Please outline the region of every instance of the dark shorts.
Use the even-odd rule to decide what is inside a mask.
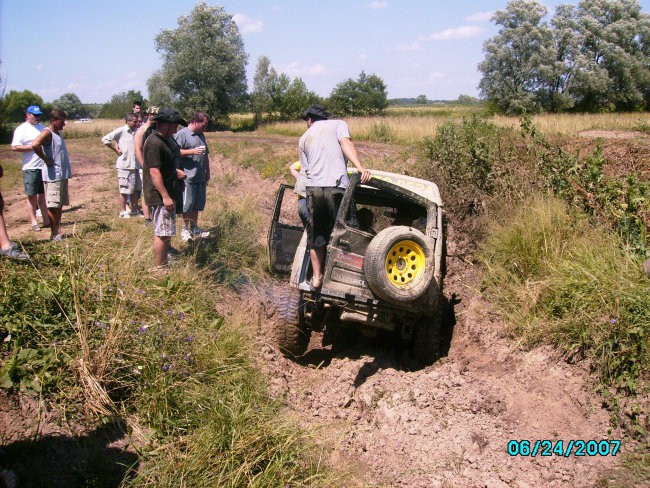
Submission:
[[[308,207],[306,198],[302,197],[299,197],[298,202],[298,214],[304,227],[307,228],[311,225],[311,217],[310,219],[311,214]]]
[[[32,196],[44,193],[44,186],[42,178],[42,171],[39,169],[28,169],[23,171],[24,192],[28,196]]]
[[[307,227],[307,246],[315,248],[320,248],[326,246],[329,241],[336,219],[337,214],[344,194],[345,189],[337,187],[307,187],[306,191],[308,208],[311,213],[311,225]]]
[[[183,206],[182,211],[183,213],[199,211],[204,211],[206,200],[206,192],[207,182],[185,182],[185,189],[183,193]]]

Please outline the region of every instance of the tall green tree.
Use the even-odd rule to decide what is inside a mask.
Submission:
[[[548,111],[561,111],[573,108],[585,111],[595,111],[608,109],[625,110],[636,110],[649,108],[650,78],[650,16],[642,13],[637,0],[583,0],[577,5],[558,5],[550,24],[543,20],[547,13],[546,8],[535,0],[511,0],[505,10],[496,12],[492,20],[501,27],[497,36],[486,41],[484,48],[486,55],[479,67],[483,74],[479,87],[483,96],[496,108],[505,113]]]
[[[159,70],[154,72],[147,82],[147,86],[150,105],[159,107],[159,108],[176,106],[173,95],[170,89],[164,80],[163,73]]]
[[[65,111],[69,119],[75,119],[87,117],[87,110],[77,95],[73,93],[67,93],[52,101],[52,107],[59,108]]]
[[[225,117],[245,100],[247,87],[245,69],[248,57],[244,50],[243,42],[236,24],[231,16],[219,5],[213,7],[201,2],[195,6],[191,14],[178,18],[178,28],[170,30],[163,30],[156,36],[155,43],[157,51],[162,54],[163,64],[161,71],[162,79],[171,92],[177,108],[183,112],[204,111],[214,118]]]
[[[261,56],[258,60],[253,81],[253,90],[251,94],[251,108],[254,114],[255,120],[255,125],[259,126],[267,115],[271,112],[271,106],[270,89],[271,79],[277,75],[271,66],[270,59],[265,56]]]
[[[382,79],[374,74],[368,76],[363,70],[356,81],[350,78],[336,85],[329,97],[328,104],[328,109],[336,114],[357,116],[366,115],[377,115],[382,113],[388,105],[386,86]]]
[[[650,15],[642,13],[638,0],[582,0],[574,11],[575,37],[579,39],[580,47],[573,61],[574,79],[570,89],[578,107],[585,110],[598,110],[609,104],[618,110],[635,110],[649,107],[648,93],[650,89]]]
[[[117,118],[120,119],[124,118],[126,114],[133,111],[133,102],[138,101],[145,102],[144,97],[140,91],[130,90],[127,92],[121,92],[114,94],[108,102],[103,105],[99,114],[99,118],[109,118],[113,119]]]
[[[283,73],[278,74],[270,64],[270,60],[265,56],[259,58],[254,79],[254,89],[251,95],[251,106],[255,114],[256,123],[275,121],[286,121],[299,118],[301,112],[311,104],[319,102],[320,98],[313,92],[309,91],[306,85],[300,77],[292,79],[287,75]]]
[[[21,122],[25,120],[25,112],[27,107],[31,105],[39,105],[44,113],[46,111],[43,100],[40,96],[28,90],[18,91],[12,90],[6,94],[3,101],[5,117],[8,122]]]
[[[547,13],[547,9],[537,1],[513,0],[507,4],[506,10],[496,11],[492,20],[501,27],[499,33],[484,43],[485,59],[479,65],[479,70],[484,74],[479,86],[481,94],[500,110],[505,113],[537,112],[541,109],[538,97],[538,90],[540,86],[540,66],[545,62],[544,57],[549,49],[550,32],[548,27],[542,20]]]

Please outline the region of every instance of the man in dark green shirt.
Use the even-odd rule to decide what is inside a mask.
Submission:
[[[168,139],[173,136],[179,125],[187,126],[186,120],[182,119],[177,111],[172,109],[163,109],[152,119],[156,121],[156,128],[146,141],[143,150],[144,165],[143,170],[143,183],[145,203],[149,206],[154,228],[153,252],[157,268],[165,268],[168,263],[168,253],[171,243],[171,238],[175,235],[176,219],[176,188],[179,183],[176,165],[177,157],[174,152],[176,148],[169,143]]]

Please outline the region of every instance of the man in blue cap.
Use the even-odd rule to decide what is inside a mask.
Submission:
[[[40,121],[42,111],[38,105],[32,105],[26,108],[26,121],[15,129],[11,145],[12,151],[22,152],[22,166],[24,190],[28,200],[31,223],[31,229],[35,231],[41,231],[37,218],[37,210],[41,210],[44,228],[49,226],[42,174],[43,162],[39,156],[35,154],[32,148],[32,143],[45,127]]]

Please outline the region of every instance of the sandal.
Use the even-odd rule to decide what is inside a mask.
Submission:
[[[313,290],[317,290],[321,288],[322,284],[322,275],[318,280],[314,278],[313,276],[309,282],[309,284],[312,289]]]

